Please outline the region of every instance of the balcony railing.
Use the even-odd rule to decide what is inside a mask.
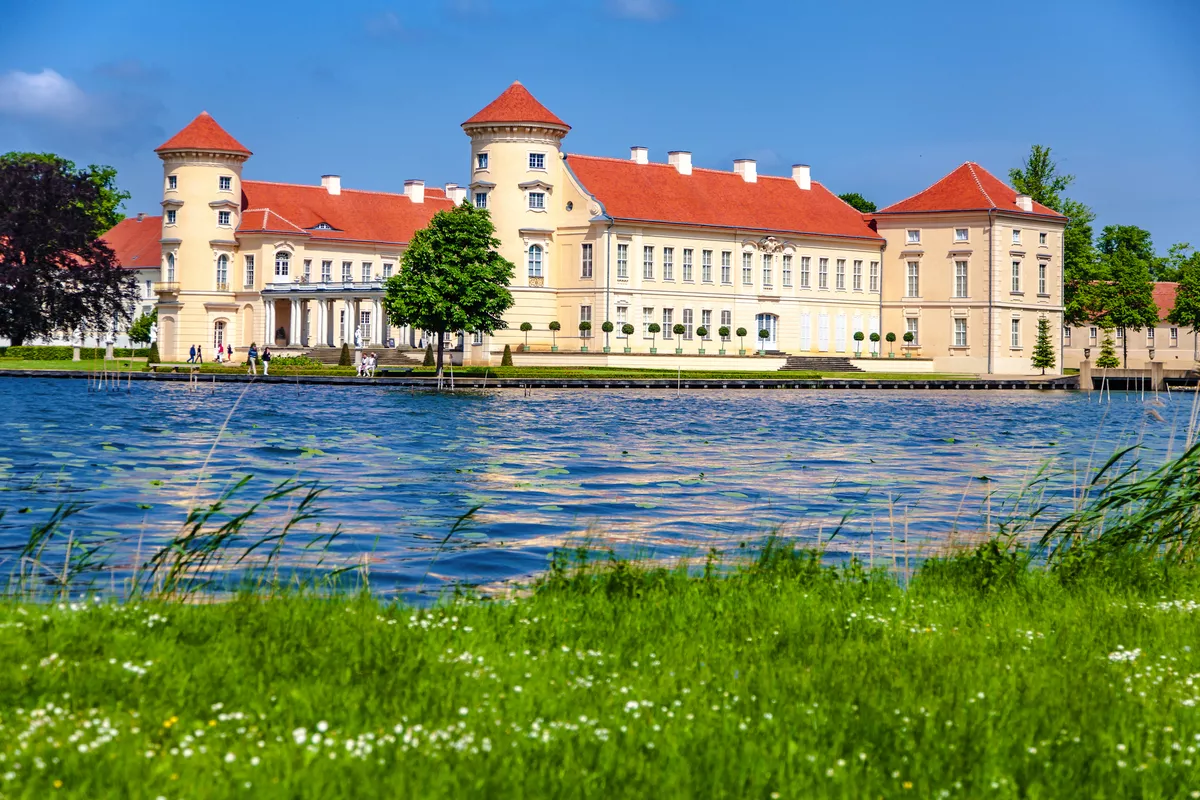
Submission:
[[[178,294],[181,285],[177,282],[158,282],[153,285],[153,290],[157,295],[172,294]]]
[[[230,284],[226,283],[216,283],[216,292],[226,292],[230,291]]]

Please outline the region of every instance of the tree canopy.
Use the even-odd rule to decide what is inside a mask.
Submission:
[[[1009,174],[1010,181],[1015,189],[1022,193],[1030,196],[1035,201],[1061,212],[1062,199],[1061,194],[1074,180],[1074,175],[1058,173],[1056,162],[1051,158],[1051,148],[1042,145],[1034,144],[1021,167],[1010,169]]]
[[[1200,253],[1192,252],[1187,256],[1182,258],[1182,252],[1191,250],[1188,245],[1177,246],[1180,256],[1177,279],[1178,285],[1174,305],[1167,318],[1172,324],[1191,328],[1194,333],[1200,330]],[[1177,248],[1171,248],[1174,254]]]
[[[509,287],[516,267],[497,252],[500,242],[494,237],[494,227],[487,211],[465,202],[453,209],[436,213],[426,227],[416,232],[403,256],[401,271],[386,281],[384,304],[390,321],[397,326],[411,326],[438,333],[437,367],[439,375],[443,367],[444,339],[447,332],[462,331],[491,333],[506,326],[502,316],[514,303]]]
[[[96,193],[87,203],[85,207],[93,222],[93,233],[97,238],[110,230],[125,218],[120,208],[130,196],[129,192],[121,190],[116,183],[117,171],[109,166],[91,165],[81,173],[72,161],[50,153],[9,152],[0,156],[0,169],[12,165],[41,163],[55,166],[65,173],[86,175],[88,181],[96,188]]]
[[[138,297],[135,279],[118,265],[113,251],[98,237],[110,227],[104,218],[110,199],[103,196],[114,177],[77,169],[68,161],[57,157],[20,154],[0,157],[0,334],[18,345],[30,338],[81,329],[110,330],[129,321],[131,306]]]
[[[151,328],[157,321],[157,307],[148,314],[142,314],[137,317],[130,326],[128,333],[130,341],[136,343],[149,343],[151,340]]]
[[[840,194],[839,198],[859,211],[863,213],[874,213],[877,209],[877,205],[860,194],[855,192]]]

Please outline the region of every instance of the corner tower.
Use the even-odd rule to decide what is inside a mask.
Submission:
[[[162,277],[159,306],[160,352],[164,359],[181,357],[194,344],[202,346],[209,355],[216,342],[234,343],[238,303],[236,294],[243,289],[243,278],[236,263],[236,232],[241,211],[243,163],[253,154],[229,134],[205,111],[155,150],[164,164],[163,190]]]
[[[461,125],[471,140],[470,201],[477,206],[484,205],[492,216],[503,255],[518,267],[512,286],[549,289],[554,285],[553,233],[560,220],[566,181],[561,154],[561,142],[570,130],[569,126],[538,101],[518,80],[489,104]],[[530,269],[530,248],[541,247],[539,268]]]

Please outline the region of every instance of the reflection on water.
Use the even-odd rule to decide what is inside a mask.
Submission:
[[[1023,392],[843,391],[541,391],[529,398],[513,391],[439,396],[385,388],[221,385],[191,392],[184,384],[137,384],[131,393],[88,394],[83,380],[13,379],[0,382],[0,546],[24,541],[32,525],[68,498],[88,505],[72,522],[77,531],[142,535],[146,545],[175,533],[189,508],[210,501],[240,477],[251,474],[250,495],[288,478],[316,479],[329,488],[321,503],[346,532],[336,546],[342,555],[372,552],[371,580],[407,587],[444,580],[491,581],[529,574],[543,567],[549,550],[588,534],[626,551],[669,558],[757,538],[774,529],[815,541],[846,519],[834,547],[883,553],[889,536],[908,534],[912,550],[945,541],[955,530],[976,533],[1002,515],[1002,501],[1049,460],[1059,472],[1049,496],[1068,503],[1072,484],[1089,463],[1100,463],[1120,444],[1142,440],[1156,459],[1183,439],[1191,398],[1163,399],[1155,422],[1137,396],[1115,395],[1111,405],[1083,395]],[[476,505],[481,507],[468,527],[430,564],[455,519]]]

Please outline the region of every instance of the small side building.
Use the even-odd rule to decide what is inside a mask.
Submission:
[[[1153,296],[1158,309],[1159,323],[1156,327],[1135,331],[1114,330],[1112,334],[1117,357],[1121,359],[1127,345],[1128,368],[1147,370],[1153,348],[1155,361],[1162,362],[1167,370],[1193,370],[1200,357],[1200,342],[1195,331],[1168,323],[1167,318],[1174,306],[1178,284],[1174,282],[1155,282]],[[1098,325],[1067,326],[1063,330],[1063,366],[1077,369],[1084,357],[1090,357],[1094,365],[1099,355],[1105,333]]]

